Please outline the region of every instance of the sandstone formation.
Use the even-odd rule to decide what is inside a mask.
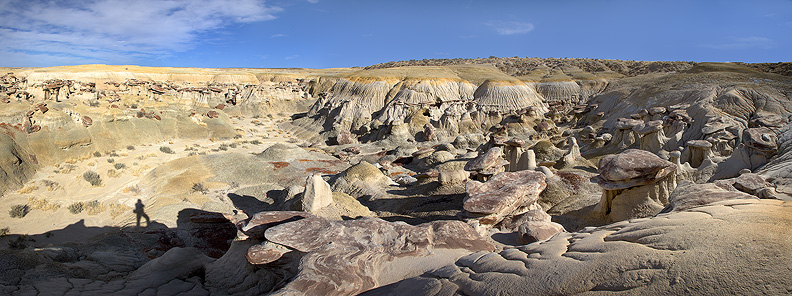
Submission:
[[[792,82],[782,64],[655,62],[583,59],[512,58],[452,59],[393,62],[361,68],[313,69],[196,69],[93,65],[43,68],[7,68],[0,80],[0,205],[8,215],[0,218],[0,290],[3,295],[55,294],[116,295],[322,295],[385,294],[393,295],[704,294],[789,294],[789,242],[787,238],[792,196],[792,134],[790,126]]]

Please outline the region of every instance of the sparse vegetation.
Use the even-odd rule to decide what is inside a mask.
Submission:
[[[243,136],[241,134],[237,134],[232,138],[237,139],[241,139]]]
[[[194,183],[191,188],[193,192],[198,192],[205,195],[206,194],[208,193],[208,190],[203,183]]]
[[[107,161],[109,163],[113,163],[116,161],[112,158],[108,158]]]
[[[82,202],[76,202],[74,203],[73,203],[67,207],[69,211],[73,214],[77,214],[81,213],[84,209],[85,208],[85,204]]]
[[[48,180],[44,179],[46,180],[41,180],[41,183],[46,187],[48,191],[54,191],[59,189],[63,189],[57,182],[50,180]]]
[[[30,211],[31,210],[29,205],[25,204],[24,205],[20,204],[21,205],[17,205],[13,206],[9,212],[10,217],[13,218],[21,218],[27,215]]]
[[[237,148],[238,144],[236,143],[232,143],[228,145],[230,148]]]
[[[260,140],[256,139],[252,140],[248,143],[255,145],[260,145],[262,142]]]
[[[68,174],[72,172],[76,167],[75,165],[66,163],[68,164],[64,164],[56,166],[57,170],[53,171],[56,173],[63,174]]]
[[[165,146],[161,146],[159,149],[161,152],[169,154],[173,154],[174,153],[172,149],[169,147]]]
[[[89,215],[95,215],[100,213],[104,211],[106,207],[103,204],[96,200],[95,200],[85,203],[85,209]]]
[[[122,163],[116,163],[115,162],[114,167],[116,170],[120,170],[126,167],[126,165]]]
[[[84,179],[89,182],[92,186],[99,186],[103,183],[99,174],[93,171],[88,171],[83,174],[83,179]]]
[[[53,211],[57,210],[60,206],[60,205],[54,203],[50,203],[48,200],[41,198],[32,197],[28,198],[28,204],[31,205],[32,209],[47,211]]]
[[[10,233],[10,229],[9,227],[5,227],[1,229],[0,230],[0,237],[3,237],[9,234]]]
[[[93,154],[94,157],[100,157],[102,156],[101,152],[97,151],[96,150]]]
[[[133,185],[135,186],[128,186],[123,189],[123,192],[126,193],[132,193],[136,195],[140,193],[140,190],[138,185]]]
[[[131,208],[121,204],[114,203],[109,205],[110,213],[111,217],[114,219],[120,215],[129,212],[131,212]]]
[[[120,177],[121,173],[121,171],[113,169],[108,169],[107,173],[108,177],[112,178],[116,178]]]
[[[126,149],[132,151],[130,150],[135,150],[135,147],[131,145],[130,145],[126,147]]]
[[[39,189],[39,187],[31,184],[32,185],[27,185],[21,189],[18,190],[18,193],[21,194],[28,194]]]
[[[114,151],[110,153],[109,156],[114,157],[119,157],[119,154]]]
[[[229,146],[228,144],[221,144],[218,148],[219,150],[226,151],[228,150]]]

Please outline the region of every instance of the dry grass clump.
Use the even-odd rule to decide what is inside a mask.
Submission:
[[[191,188],[192,192],[198,192],[205,195],[206,194],[208,193],[208,188],[202,183],[194,183]]]
[[[116,163],[115,162],[114,167],[116,170],[120,170],[126,167],[127,166],[123,163]]]
[[[100,175],[97,173],[93,171],[88,171],[83,174],[83,178],[93,186],[98,186],[102,185],[102,181]]]
[[[41,180],[41,183],[46,187],[48,191],[55,191],[59,189],[63,189],[63,187],[59,185],[60,184],[56,182],[51,180],[48,180],[44,179],[46,180]]]
[[[106,209],[106,206],[98,201],[97,200],[93,200],[85,203],[85,209],[89,215],[94,215],[98,214],[102,212]]]
[[[28,199],[28,204],[34,209],[46,211],[54,211],[60,208],[60,204],[51,203],[47,200],[42,198],[30,197]]]
[[[39,187],[35,185],[29,184],[31,185],[27,185],[21,189],[18,190],[18,193],[21,194],[28,194],[39,189]]]
[[[60,164],[56,165],[56,169],[54,172],[54,173],[63,174],[68,174],[72,172],[77,166],[70,164],[66,163],[68,164]]]
[[[154,153],[151,153],[143,155],[137,157],[136,159],[139,160],[144,160],[151,157],[155,157],[158,156]]]
[[[138,177],[145,173],[150,167],[149,165],[144,165],[140,167],[134,169],[132,173],[134,176]]]
[[[108,169],[107,173],[108,177],[112,178],[116,178],[120,177],[121,173],[121,171],[113,169]]]
[[[140,190],[138,186],[136,185],[132,186],[128,186],[123,189],[123,192],[126,193],[132,193],[136,195],[140,193]]]
[[[13,206],[10,211],[9,209],[9,214],[11,218],[21,218],[27,215],[31,210],[30,206],[26,204],[20,204]]]
[[[111,217],[114,219],[118,216],[125,213],[130,212],[131,212],[132,208],[121,204],[114,203],[109,205],[110,213]]]

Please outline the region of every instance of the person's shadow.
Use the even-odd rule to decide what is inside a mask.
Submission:
[[[133,212],[136,214],[136,223],[137,227],[141,227],[140,226],[141,217],[144,217],[146,221],[146,226],[147,228],[150,224],[150,219],[148,215],[144,212],[144,206],[141,200],[142,199],[138,199]]]

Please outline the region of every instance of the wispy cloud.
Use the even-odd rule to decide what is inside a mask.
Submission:
[[[310,3],[313,3],[314,4],[319,2],[319,0],[306,0]]]
[[[278,33],[280,34],[275,34],[270,37],[272,38],[286,37],[289,35],[285,34],[282,34]]]
[[[732,37],[729,41],[721,43],[709,44],[700,44],[699,47],[703,47],[715,49],[741,49],[754,48],[767,49],[771,48],[775,46],[775,42],[771,39],[765,37],[753,36],[748,37]]]
[[[296,55],[287,56],[283,59],[288,60],[295,59],[299,57],[300,55],[298,54],[294,54]]]
[[[496,31],[500,35],[509,35],[524,34],[529,32],[534,29],[534,25],[530,23],[514,21],[491,21],[484,24],[490,27]]]
[[[193,48],[202,40],[213,39],[212,33],[230,24],[255,22],[275,19],[281,8],[267,5],[262,1],[242,0],[230,2],[206,0],[172,0],[168,1],[146,0],[97,0],[82,2],[54,2],[32,3],[26,0],[12,0],[0,5],[0,48],[0,66],[39,66],[80,63],[127,63],[144,58],[160,58],[169,56],[173,53],[186,51]]]

